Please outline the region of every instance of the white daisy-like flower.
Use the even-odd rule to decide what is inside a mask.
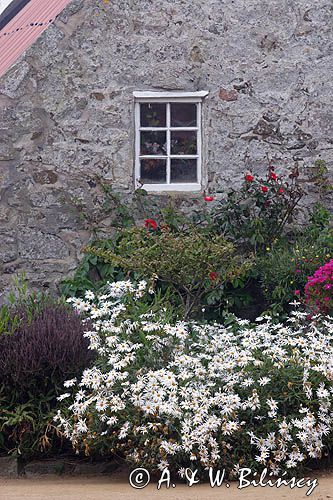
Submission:
[[[271,380],[269,377],[262,377],[258,379],[258,382],[260,386],[264,386],[268,384]]]
[[[77,380],[78,379],[74,378],[69,380],[68,380],[64,382],[64,387],[67,388],[74,386],[76,384]]]

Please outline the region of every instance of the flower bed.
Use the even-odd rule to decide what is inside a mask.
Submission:
[[[226,468],[231,477],[242,465],[257,470],[267,467],[275,474],[285,470],[295,472],[311,458],[320,459],[324,450],[331,445],[333,417],[332,409],[333,395],[333,318],[314,317],[311,323],[305,319],[306,313],[295,310],[285,324],[274,324],[268,317],[259,318],[253,326],[246,320],[234,320],[229,326],[179,322],[172,324],[165,322],[163,310],[158,314],[139,314],[139,299],[146,293],[147,283],[116,282],[110,285],[104,296],[96,297],[89,291],[84,299],[70,299],[77,310],[84,311],[94,321],[94,327],[85,335],[98,356],[95,366],[86,369],[80,379],[69,380],[65,385],[70,390],[60,398],[68,401],[69,417],[59,411],[56,420],[77,450],[84,450],[86,454],[122,454],[130,463],[162,470],[166,465],[182,474],[187,466],[203,470],[210,466]]]

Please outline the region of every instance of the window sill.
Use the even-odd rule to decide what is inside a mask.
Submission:
[[[202,188],[201,184],[196,183],[188,184],[182,184],[172,184],[168,185],[162,184],[149,184],[151,185],[145,184],[137,187],[137,189],[142,189],[148,192],[157,193],[162,193],[160,194],[174,192],[180,193],[178,192],[201,192]]]

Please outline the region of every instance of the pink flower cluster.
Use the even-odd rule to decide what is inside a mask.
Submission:
[[[327,313],[333,310],[333,258],[330,261],[321,267],[310,277],[309,277],[305,287],[305,293],[306,303],[315,307],[317,311]]]

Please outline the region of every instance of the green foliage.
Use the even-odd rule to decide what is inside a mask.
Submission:
[[[214,235],[208,235],[196,229],[183,233],[175,233],[165,229],[154,231],[136,228],[123,231],[114,250],[104,250],[92,247],[86,249],[90,255],[95,255],[113,266],[118,266],[129,272],[135,272],[147,279],[153,277],[173,288],[182,301],[185,318],[197,311],[203,298],[207,294],[208,300],[216,300],[211,294],[215,290],[223,290],[228,283],[238,286],[250,266],[249,262],[236,255],[233,245],[225,240],[222,236]]]
[[[83,297],[85,292],[88,290],[96,291],[100,289],[109,281],[115,281],[123,279],[124,273],[122,269],[116,266],[111,266],[108,262],[108,264],[96,254],[86,254],[83,258],[74,275],[72,278],[67,278],[60,283],[59,288],[63,296],[68,297]],[[102,251],[114,250],[114,242],[111,240],[100,240],[92,243],[90,248],[98,249]]]
[[[247,250],[256,252],[261,251],[283,235],[285,227],[293,221],[297,212],[297,207],[305,192],[303,188],[297,181],[299,174],[297,169],[291,170],[287,180],[284,176],[275,174],[274,168],[270,166],[264,179],[255,174],[247,174],[240,189],[233,189],[227,193],[227,199],[219,204],[210,216],[214,222],[215,229],[233,239],[237,245],[241,245]]]
[[[19,317],[17,316],[12,316],[10,308],[10,306],[6,305],[5,305],[0,308],[0,334],[9,334],[13,332],[18,325],[19,323]]]
[[[112,239],[97,239],[92,241],[89,247],[102,250],[113,250],[119,237],[119,230],[126,228],[135,227],[136,223],[133,214],[138,218],[145,217],[153,213],[160,226],[168,228],[173,231],[182,231],[190,225],[190,220],[187,218],[176,209],[171,198],[167,198],[165,205],[161,205],[158,198],[147,196],[147,191],[140,189],[136,190],[131,201],[124,199],[121,194],[113,191],[112,187],[107,184],[99,182],[105,196],[103,207],[103,213],[112,217],[111,225],[114,230]],[[65,279],[60,282],[59,287],[60,293],[66,298],[75,296],[82,297],[87,290],[97,291],[104,287],[105,283],[124,279],[125,275],[125,271],[117,265],[112,266],[99,257],[97,253],[93,252],[90,254],[86,254],[82,259],[73,276]],[[80,214],[84,208],[80,206]],[[131,278],[136,278],[134,273]]]
[[[326,161],[318,158],[315,162],[313,167],[310,167],[309,177],[309,181],[313,183],[319,190],[320,194],[326,194],[332,192],[333,188],[333,185],[330,179],[329,172]]]
[[[333,254],[333,230],[329,224],[331,217],[330,213],[318,204],[310,217],[310,223],[304,230],[297,233],[288,239],[281,240],[262,256],[258,257],[255,269],[255,274],[260,283],[269,308],[278,313],[288,310],[288,304],[295,298],[301,298],[308,277],[314,273],[316,269],[330,260]]]
[[[318,238],[321,236],[321,232],[329,228],[332,220],[332,212],[330,211],[324,206],[320,203],[316,203],[312,211],[309,216],[309,223],[306,229],[306,234],[308,238]]]
[[[22,275],[13,277],[12,286],[6,298],[6,303],[0,307],[0,334],[9,334],[14,332],[20,324],[20,315],[16,312],[18,307],[24,307],[28,321],[31,321],[34,314],[42,308],[45,303],[52,301],[52,299],[47,295],[40,292],[29,290],[28,284],[24,272]]]
[[[9,391],[7,387],[3,384],[0,390],[0,453],[7,453],[21,456],[25,459],[43,453],[47,453],[51,450],[56,453],[62,449],[63,435],[53,424],[53,418],[55,414],[55,397],[54,393],[34,395],[30,394],[30,400],[24,403],[17,402],[22,398],[22,393],[15,391]],[[58,393],[62,390],[59,386]]]
[[[296,219],[300,209],[299,205],[305,193],[305,183],[300,181],[297,166],[286,175],[280,175],[270,164],[264,176],[247,173],[240,188],[230,190],[220,203],[212,196],[194,200],[190,217],[180,211],[179,199],[168,196],[160,197],[139,189],[130,197],[114,192],[110,185],[97,180],[105,197],[103,210],[110,219],[110,225],[118,230],[111,239],[93,242],[73,278],[64,280],[59,288],[65,296],[83,296],[88,289],[97,291],[109,281],[127,278],[149,277],[153,273],[159,276],[157,288],[165,293],[170,287],[177,292],[174,296],[174,304],[181,301],[187,311],[187,301],[194,301],[194,294],[172,284],[170,275],[163,280],[159,266],[152,267],[148,253],[145,266],[131,259],[131,265],[120,259],[123,246],[117,244],[123,237],[122,230],[144,225],[144,221],[153,221],[158,229],[155,235],[162,233],[171,233],[180,239],[196,230],[209,241],[217,235],[221,235],[235,246],[244,259],[250,259],[252,264],[246,271],[228,281],[212,280],[197,300],[194,310],[205,309],[204,318],[209,319],[220,319],[224,311],[229,310],[242,317],[253,318],[267,309],[280,313],[288,309],[288,304],[294,297],[294,290],[302,290],[306,276],[326,261],[325,254],[331,254],[330,245],[331,232],[328,228],[331,215],[323,206],[316,206],[305,232]],[[307,182],[320,186],[329,185],[327,167],[324,161],[316,160]],[[112,261],[105,261],[104,251],[118,256]],[[219,271],[211,266],[206,268],[206,276]],[[304,256],[297,268],[299,255]],[[144,238],[136,244],[143,245]]]

